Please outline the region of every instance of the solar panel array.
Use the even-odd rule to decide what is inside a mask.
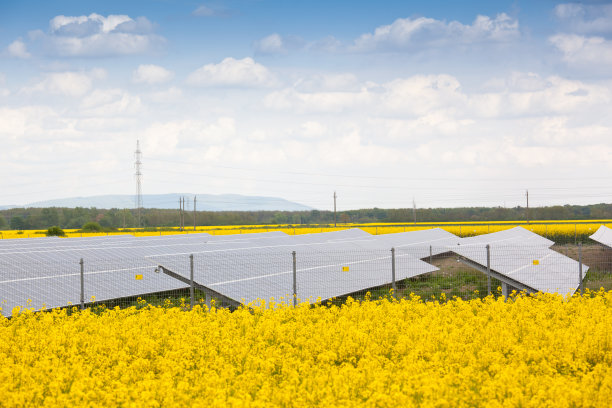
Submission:
[[[190,272],[189,255],[194,254],[194,280],[198,287],[211,291],[235,302],[249,302],[258,298],[265,299],[291,296],[293,292],[293,251],[296,255],[297,294],[300,299],[327,299],[392,283],[391,248],[395,248],[395,277],[397,281],[431,272],[439,269],[428,263],[429,257],[448,252],[454,252],[478,269],[483,270],[487,263],[485,246],[490,245],[490,268],[500,279],[534,291],[570,293],[578,286],[577,261],[549,249],[553,242],[521,227],[468,238],[460,238],[439,228],[393,234],[373,235],[359,229],[290,236],[282,232],[212,236],[208,234],[196,234],[137,237],[126,235],[86,238],[43,238],[0,241],[0,297],[4,315],[10,315],[13,306],[24,306],[53,308],[80,303],[80,259],[84,259],[85,301],[102,301],[187,288]],[[604,240],[612,236],[612,230],[602,227],[593,237]],[[168,274],[154,272],[160,265]],[[583,266],[584,276],[589,267]]]
[[[553,293],[558,293],[562,295],[572,294],[580,285],[579,273],[580,263],[549,248],[555,243],[521,227],[515,227],[508,230],[461,239],[453,251],[459,255],[471,261],[483,270],[487,267],[487,256],[486,245],[490,246],[489,259],[490,269],[501,279],[520,289]],[[582,264],[583,280],[589,267]]]
[[[293,251],[296,255],[297,294],[301,300],[329,299],[358,291],[391,283],[392,275],[390,246],[383,249],[363,249],[363,241],[373,237],[361,230],[354,229],[318,234],[308,234],[284,238],[273,244],[263,245],[257,242],[225,245],[194,253],[194,279],[199,285],[212,290],[235,302],[251,302],[257,299],[291,298],[293,287]],[[396,279],[400,280],[433,271],[437,268],[407,254],[396,257]],[[170,254],[148,256],[152,263],[156,263],[186,279],[190,276],[190,267],[184,257]]]
[[[166,240],[156,237],[136,238],[132,236],[112,236],[100,238],[51,239],[47,241],[28,242],[24,240],[0,247],[0,303],[3,315],[10,315],[14,306],[28,306],[36,309],[60,307],[80,303],[80,260],[84,258],[85,301],[89,302],[94,296],[96,301],[102,301],[184,288],[185,284],[165,275],[156,273],[144,257],[160,250],[199,250],[208,238],[209,234],[199,234],[188,241],[183,237],[168,236]]]

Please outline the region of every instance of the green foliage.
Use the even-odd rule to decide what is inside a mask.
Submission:
[[[81,230],[85,232],[101,232],[103,228],[102,227],[98,222],[87,222],[82,226]]]
[[[19,230],[30,229],[45,229],[57,224],[72,229],[84,228],[89,222],[99,225],[101,229],[83,229],[83,231],[104,231],[114,228],[134,228],[138,227],[136,209],[102,209],[78,207],[76,208],[14,208],[0,211],[0,228],[3,228],[2,218],[8,222],[11,229]],[[305,211],[200,211],[195,214],[197,226],[230,225],[273,225],[289,223],[295,225],[324,224],[334,224],[334,211],[312,210]],[[416,208],[417,222],[426,222],[434,224],[444,222],[497,221],[526,221],[526,209],[522,207],[507,208],[499,207],[465,207],[461,208]],[[531,208],[529,214],[531,220],[573,220],[612,219],[612,204],[597,204],[582,206],[555,206]],[[339,223],[351,222],[356,223],[414,223],[413,207],[389,209],[373,208],[342,211],[336,215]],[[178,211],[174,209],[142,209],[141,227],[158,228],[175,227],[179,224]],[[188,212],[185,217],[185,225],[193,225],[193,212]]]
[[[12,218],[11,217],[10,224],[11,229],[16,230],[21,230],[25,229],[26,225],[25,220],[21,217],[17,216]]]
[[[53,226],[49,228],[48,229],[46,233],[46,236],[65,236],[65,232],[58,226]]]

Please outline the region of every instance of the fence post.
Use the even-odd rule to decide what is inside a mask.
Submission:
[[[430,245],[429,251],[430,249],[429,254],[430,262],[428,263],[432,264],[432,246]]]
[[[487,259],[487,285],[488,293],[490,296],[491,292],[491,279],[490,260],[490,245],[488,244],[486,245]]]
[[[582,243],[581,241],[578,245],[578,249],[579,267],[579,283],[578,287],[581,295],[583,294],[583,282],[582,284],[583,279],[583,275],[582,270],[583,272],[582,263]]]
[[[577,242],[577,224],[575,224],[575,245]]]
[[[82,257],[79,262],[80,266],[80,300],[81,310],[85,309],[84,308],[84,262]]]
[[[293,267],[293,306],[296,307],[297,305],[297,270],[296,255],[296,251],[292,251]]]
[[[194,275],[194,258],[193,254],[190,254],[190,305],[191,309],[193,309],[195,304]]]
[[[391,248],[392,278],[392,283],[393,295],[395,298],[396,294],[396,273],[395,254],[395,248]]]

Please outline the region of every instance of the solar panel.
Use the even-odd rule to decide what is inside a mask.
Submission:
[[[199,285],[216,292],[236,302],[250,302],[256,299],[278,299],[291,295],[293,278],[292,251],[296,251],[298,298],[303,299],[327,299],[391,283],[391,255],[390,248],[383,250],[364,250],[350,241],[305,243],[299,241],[311,241],[292,238],[281,245],[269,246],[248,246],[238,247],[229,245],[194,253],[194,279]],[[396,279],[400,280],[436,270],[437,268],[404,253],[396,257]],[[190,268],[184,255],[163,254],[147,257],[154,263],[159,265],[185,279],[189,278]],[[358,232],[355,237],[362,236]]]
[[[461,239],[453,234],[439,228],[429,229],[405,232],[371,236],[370,240],[365,239],[360,241],[355,242],[362,247],[367,248],[389,249],[392,248],[400,249],[405,253],[409,253],[413,256],[420,259],[440,254],[449,251],[445,247],[456,245]]]
[[[317,233],[294,235],[293,238],[293,242],[300,243],[308,243],[331,242],[338,242],[357,239],[367,237],[372,237],[372,235],[358,228],[352,228],[350,229]]]
[[[549,248],[553,242],[521,227],[516,227],[511,229],[498,232],[460,239],[459,244],[449,249],[468,260],[471,265],[482,271],[486,270],[487,260],[486,244],[490,246],[490,268],[494,276],[513,287],[530,291],[539,291],[564,295],[574,292],[579,286],[579,263],[576,261]],[[583,280],[589,267],[582,264]]]
[[[80,302],[80,269],[79,260],[84,258],[85,301],[88,302],[93,295],[99,301],[135,296],[186,288],[186,284],[164,274],[154,273],[154,266],[144,257],[167,252],[187,254],[203,250],[208,240],[241,243],[262,241],[287,237],[283,232],[268,233],[214,237],[207,234],[171,235],[142,237],[124,236],[120,238],[101,237],[96,239],[89,238],[40,240],[30,246],[21,244],[8,247],[0,247],[0,304],[3,308],[2,314],[9,315],[15,306],[25,306],[30,299],[29,306],[39,310],[44,304],[47,308],[59,307]]]
[[[524,246],[531,245],[540,245],[548,247],[552,246],[554,242],[519,226],[505,230],[461,239],[461,245],[480,245],[493,244],[516,245],[520,245]]]
[[[498,246],[492,245],[490,251],[490,266],[493,276],[516,288],[535,292],[540,291],[550,293],[558,293],[564,296],[573,293],[580,285],[579,272],[579,262],[548,248],[541,246],[518,246],[508,245]],[[475,263],[484,271],[487,265],[486,254],[486,248],[474,246],[465,247],[461,245],[453,250],[460,255]],[[584,279],[589,267],[582,264],[582,278]]]
[[[609,228],[604,225],[602,225],[594,234],[590,236],[591,239],[609,247],[612,248],[612,229]]]

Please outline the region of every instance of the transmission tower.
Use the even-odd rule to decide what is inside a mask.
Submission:
[[[137,217],[138,227],[141,227],[141,210],[143,206],[142,196],[141,181],[142,176],[141,169],[142,162],[141,161],[141,155],[142,153],[140,149],[139,140],[137,140],[137,147],[135,153],[135,167],[136,189],[136,198],[135,202],[137,211]]]

